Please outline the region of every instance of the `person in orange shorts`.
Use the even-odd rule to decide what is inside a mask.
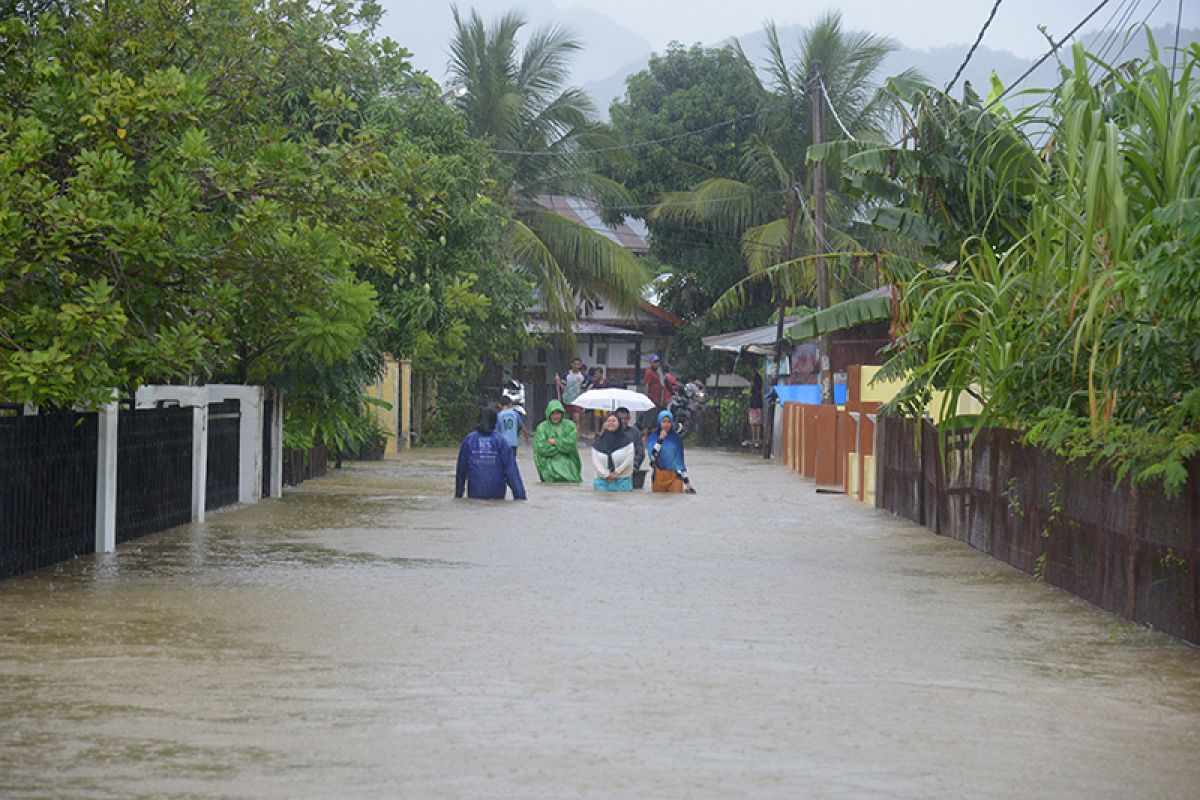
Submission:
[[[668,410],[662,410],[658,416],[658,428],[650,433],[647,442],[647,450],[653,471],[652,482],[652,491],[695,494],[695,490],[691,485],[684,458],[684,449],[682,439],[673,429],[673,414]]]

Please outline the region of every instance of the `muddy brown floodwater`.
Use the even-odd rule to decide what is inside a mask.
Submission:
[[[595,495],[586,487],[542,487],[523,453],[529,503],[452,500],[453,452],[439,449],[380,463],[357,464],[267,501],[121,546],[114,556],[87,557],[0,584],[0,797],[73,798],[1200,798],[1200,650],[1131,626],[962,545],[840,496],[821,495],[783,468],[747,455],[694,450],[688,456],[698,496]]]

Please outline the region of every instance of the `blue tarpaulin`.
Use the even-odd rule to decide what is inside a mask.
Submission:
[[[799,384],[795,385],[779,384],[774,388],[780,402],[794,402],[808,404],[821,404],[820,388],[819,384]],[[834,402],[838,405],[844,405],[846,401],[847,391],[845,383],[834,383]]]

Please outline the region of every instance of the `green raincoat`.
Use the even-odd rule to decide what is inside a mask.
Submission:
[[[544,482],[558,482],[581,483],[581,463],[576,443],[577,433],[575,424],[567,416],[562,403],[557,400],[551,400],[546,407],[546,419],[536,427],[533,445],[533,458],[540,479]],[[562,412],[561,420],[556,426],[549,417],[555,411]],[[550,439],[555,441],[552,445]]]

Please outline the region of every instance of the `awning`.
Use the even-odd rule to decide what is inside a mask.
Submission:
[[[796,323],[785,327],[786,336],[792,341],[798,342],[804,341],[837,331],[876,321],[890,320],[892,313],[892,287],[888,285],[865,293],[799,319]]]
[[[804,341],[825,334],[866,323],[890,319],[892,311],[892,286],[875,289],[821,311],[804,316],[792,316],[785,319],[784,328],[785,339],[794,342]],[[777,323],[704,337],[701,344],[711,349],[732,352],[747,352],[759,355],[774,356],[775,350]]]
[[[704,337],[701,344],[711,349],[732,352],[748,352],[760,355],[774,355],[778,325],[774,323],[768,325]],[[785,319],[784,327],[785,335],[788,327],[799,322],[801,318],[797,316],[792,316]]]

